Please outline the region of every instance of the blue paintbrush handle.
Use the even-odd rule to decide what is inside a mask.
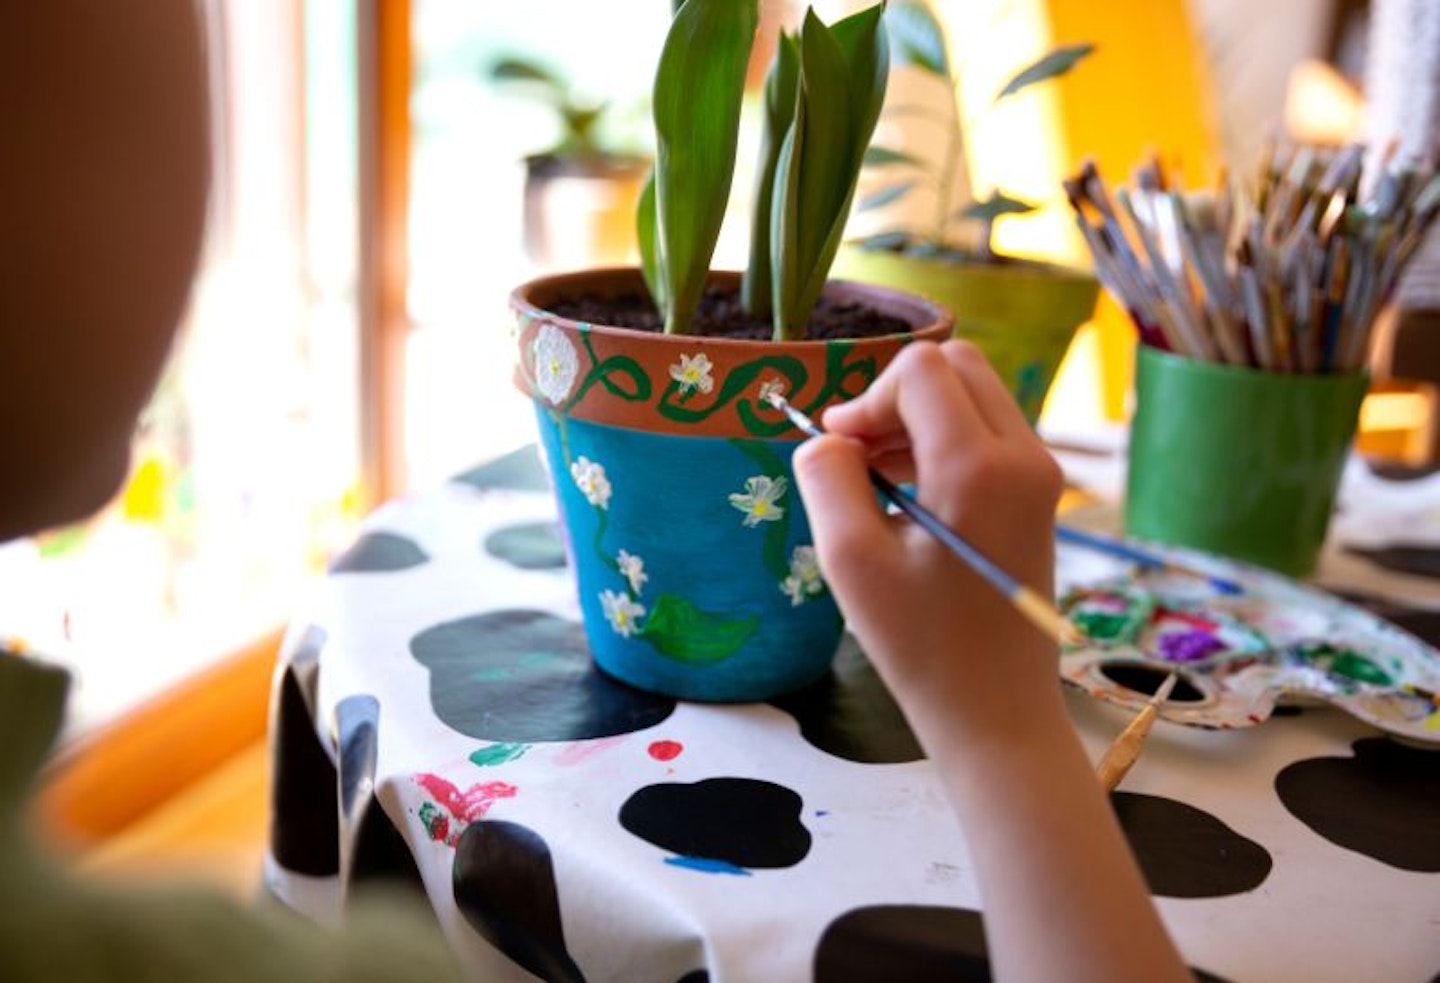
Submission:
[[[1243,593],[1243,588],[1233,581],[1174,563],[1164,557],[1120,540],[1088,532],[1070,526],[1056,524],[1056,537],[1058,541],[1087,548],[1153,569],[1169,570],[1204,579],[1219,591],[1229,594]]]
[[[869,476],[872,483],[885,497],[964,560],[982,576],[1007,596],[1013,596],[1020,587],[1018,582],[951,529],[947,525],[910,495],[874,469],[869,469]]]

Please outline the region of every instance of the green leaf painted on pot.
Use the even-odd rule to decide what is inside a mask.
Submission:
[[[1077,64],[1095,50],[1095,44],[1083,43],[1060,47],[1050,52],[1015,75],[1002,89],[996,97],[997,102],[1007,96],[1012,95],[1033,84],[1066,74]]]
[[[922,0],[897,0],[891,3],[886,14],[887,26],[895,59],[898,63],[912,66],[942,78],[948,78],[950,71],[944,33],[930,6]]]
[[[658,265],[666,281],[664,314],[667,333],[690,333],[693,314],[703,292],[728,199],[734,168],[745,73],[758,22],[758,0],[687,0],[675,15],[663,46],[652,96],[657,148],[655,193],[656,243],[663,258]]]
[[[665,656],[687,663],[700,664],[722,661],[737,652],[755,632],[761,622],[758,616],[736,619],[706,612],[679,595],[664,593],[657,598],[637,635]]]

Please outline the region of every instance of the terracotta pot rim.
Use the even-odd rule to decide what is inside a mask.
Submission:
[[[824,290],[863,297],[875,308],[910,323],[910,330],[866,337],[782,341],[703,335],[676,335],[597,323],[583,323],[555,314],[544,306],[548,298],[564,293],[566,289],[593,288],[596,283],[622,284],[626,289],[643,288],[643,274],[637,266],[613,266],[588,268],[545,274],[522,283],[511,292],[509,301],[511,309],[521,316],[594,331],[647,338],[658,343],[744,348],[758,346],[781,346],[822,347],[841,340],[856,345],[935,333],[940,325],[944,325],[946,337],[953,330],[954,318],[948,307],[924,296],[896,288],[845,280],[828,280]],[[712,271],[711,279],[721,282],[739,282],[740,271]],[[547,299],[536,299],[537,292]]]

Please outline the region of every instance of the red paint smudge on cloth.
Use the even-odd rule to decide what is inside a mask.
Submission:
[[[467,823],[481,819],[497,800],[514,797],[518,790],[516,786],[500,781],[478,783],[461,792],[454,784],[437,775],[427,773],[416,776],[416,781],[447,811],[457,819]]]
[[[652,758],[658,761],[664,762],[673,760],[683,752],[683,744],[675,741],[665,740],[654,741],[649,745],[647,751]]]

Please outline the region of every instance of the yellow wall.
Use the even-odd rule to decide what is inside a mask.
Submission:
[[[1127,180],[1133,165],[1154,151],[1189,186],[1213,182],[1219,166],[1219,146],[1199,41],[1181,0],[940,0],[938,7],[950,31],[954,55],[963,68],[963,89],[972,185],[979,198],[995,187],[1045,206],[1034,215],[1003,219],[996,230],[1000,250],[1089,266],[1089,262],[1062,194],[1061,183],[1086,157],[1094,158],[1111,185]],[[1095,321],[1081,332],[1062,371],[1048,411],[1118,420],[1124,418],[1135,334],[1125,315],[1104,295]],[[993,96],[1016,71],[1056,46],[1089,41],[1098,51],[1064,78],[1039,85],[995,105]]]

